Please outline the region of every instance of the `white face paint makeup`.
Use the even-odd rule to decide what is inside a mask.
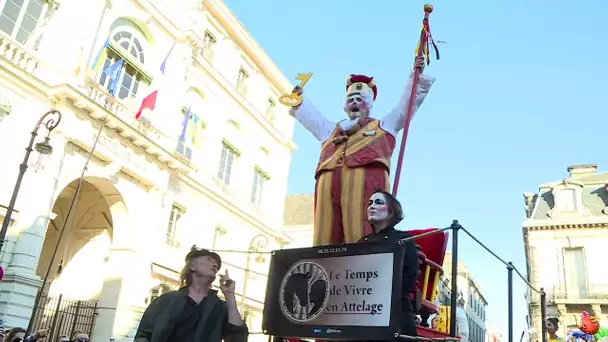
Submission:
[[[380,193],[375,193],[370,197],[368,204],[367,212],[368,216],[368,221],[372,223],[375,222],[379,222],[387,219],[390,217],[389,208],[386,202],[385,194]]]
[[[370,107],[368,102],[364,96],[360,94],[356,93],[347,97],[345,103],[345,107],[344,109],[349,118],[352,120],[359,117],[363,117],[368,115]]]

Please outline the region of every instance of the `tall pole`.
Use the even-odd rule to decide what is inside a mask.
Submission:
[[[52,109],[47,112],[39,119],[31,133],[31,137],[22,162],[19,167],[19,172],[9,204],[5,214],[0,232],[0,252],[2,251],[13,212],[24,175],[28,168],[28,163],[40,126],[44,125],[48,132],[45,142],[40,145],[45,144],[45,152],[50,153],[53,151],[48,142],[50,134],[59,124],[61,120],[61,113],[54,109]]]
[[[545,325],[546,319],[546,293],[542,287],[540,290],[540,296],[541,316],[541,327],[542,337],[541,341],[543,342],[547,342],[547,336],[546,323]]]
[[[452,249],[451,272],[451,293],[450,316],[449,323],[450,321],[450,336],[455,337],[457,336],[457,325],[456,318],[457,314],[458,296],[458,283],[457,285],[458,277],[458,232],[461,227],[457,220],[454,220],[451,226],[452,234]]]
[[[72,214],[75,210],[84,177],[88,168],[89,163],[92,158],[97,145],[106,123],[107,117],[106,115],[101,123],[94,141],[80,176],[66,216],[63,223],[49,262],[42,284],[36,295],[32,313],[28,325],[27,332],[27,337],[32,332],[33,324],[42,295],[49,280],[49,278],[53,265],[55,259],[62,241],[62,238],[66,230],[67,224]]]
[[[507,267],[508,275],[508,342],[513,342],[513,274],[514,268],[513,263],[509,262]]]
[[[411,91],[407,108],[403,133],[396,170],[392,196],[397,196],[403,160],[410,124],[414,114],[414,105],[416,97],[416,92],[419,81],[419,77],[423,70],[423,66],[415,64]],[[433,6],[427,4],[424,7],[424,17],[416,54],[416,60],[421,57],[425,56],[425,52],[428,53],[428,47],[429,39],[431,39],[429,23],[428,19],[433,10]]]

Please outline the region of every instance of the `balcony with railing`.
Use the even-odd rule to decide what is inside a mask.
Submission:
[[[0,58],[10,63],[19,69],[20,69],[31,75],[35,74],[38,68],[41,63],[33,51],[30,51],[15,41],[3,31],[0,30]]]

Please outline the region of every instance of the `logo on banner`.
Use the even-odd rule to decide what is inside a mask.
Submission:
[[[286,318],[295,323],[305,323],[313,320],[323,313],[327,305],[329,297],[329,277],[325,269],[320,265],[314,262],[308,261],[301,261],[291,266],[282,281],[279,301],[282,311]]]

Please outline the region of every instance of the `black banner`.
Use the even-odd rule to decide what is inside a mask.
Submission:
[[[401,282],[405,248],[396,241],[386,241],[283,250],[274,251],[271,259],[262,327],[268,335],[309,339],[364,340],[386,340],[393,339],[396,333],[400,332],[402,289]]]

